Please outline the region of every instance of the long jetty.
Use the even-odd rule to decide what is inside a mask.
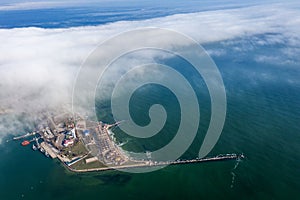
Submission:
[[[220,155],[212,157],[202,158],[193,159],[189,160],[180,160],[172,161],[168,164],[183,164],[192,163],[203,162],[216,161],[227,160],[238,159],[242,159],[246,157],[242,154],[223,154],[225,155]]]
[[[234,154],[224,154],[212,157],[203,158],[199,158],[187,160],[182,160],[168,161],[158,162],[152,161],[149,163],[139,163],[128,165],[124,165],[110,166],[98,168],[84,169],[74,169],[64,163],[65,165],[70,171],[75,172],[89,172],[102,171],[118,169],[138,168],[143,167],[152,167],[169,165],[186,164],[191,163],[210,162],[215,161],[234,160],[240,160],[245,158],[246,157],[242,154],[238,154],[232,153]]]
[[[27,137],[32,136],[36,134],[36,132],[31,132],[33,133],[28,133],[24,135],[13,137],[13,140],[17,140],[22,139]]]

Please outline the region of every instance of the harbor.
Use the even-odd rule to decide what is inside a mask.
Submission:
[[[114,137],[112,137],[112,128],[119,125],[122,121],[112,124],[108,124],[101,122],[90,121],[85,119],[79,115],[74,116],[68,113],[64,113],[56,116],[49,116],[46,124],[39,126],[39,129],[13,138],[14,141],[18,141],[23,140],[20,145],[26,146],[31,144],[33,150],[40,152],[47,157],[54,159],[59,159],[68,170],[75,172],[83,172],[102,171],[114,169],[122,169],[146,167],[153,167],[171,165],[187,164],[205,162],[232,160],[240,160],[246,157],[242,154],[224,154],[210,157],[190,159],[184,160],[180,159],[172,161],[161,161],[151,160],[151,153],[147,151],[148,159],[143,159],[141,160],[128,156],[116,142]]]

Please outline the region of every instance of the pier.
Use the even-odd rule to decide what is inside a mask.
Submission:
[[[117,126],[123,122],[125,122],[125,120],[121,120],[121,121],[116,122],[113,124],[106,124],[106,128],[109,129],[113,127]]]
[[[210,157],[206,158],[186,160],[181,160],[173,161],[168,164],[170,164],[174,165],[175,164],[186,164],[190,163],[207,162],[214,161],[231,160],[239,159],[243,159],[246,157],[242,154],[226,154],[224,155],[219,155],[214,157]]]
[[[45,151],[46,152],[50,155],[50,157],[54,159],[55,158],[57,157],[57,154],[55,153],[50,145],[44,142],[43,141],[40,145],[42,149],[43,148]]]
[[[146,163],[145,162],[141,163],[138,163],[130,165],[120,165],[103,167],[99,168],[87,169],[82,169],[80,170],[74,169],[66,165],[65,165],[70,171],[77,172],[87,172],[102,171],[118,169],[138,168],[141,167],[152,167],[170,165],[187,164],[192,163],[209,162],[216,161],[235,160],[240,160],[245,158],[246,157],[242,154],[238,154],[232,153],[234,154],[224,154],[212,157],[202,158],[201,158],[186,160],[166,161],[162,162],[150,161]]]
[[[13,140],[19,140],[27,137],[32,136],[36,134],[36,132],[31,132],[33,133],[28,133],[24,135],[20,136],[13,137]]]

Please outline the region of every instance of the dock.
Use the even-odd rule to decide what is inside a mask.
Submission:
[[[57,154],[53,151],[51,146],[48,144],[44,142],[43,141],[40,145],[41,149],[42,148],[49,154],[52,159],[56,158],[57,156]]]

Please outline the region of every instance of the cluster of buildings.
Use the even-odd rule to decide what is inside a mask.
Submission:
[[[94,162],[98,160],[108,166],[118,166],[123,164],[127,162],[129,159],[116,144],[112,139],[109,134],[109,129],[108,125],[101,122],[100,122],[88,130],[83,130],[82,133],[82,137],[84,144],[85,142],[86,147],[91,153],[94,157],[87,159],[86,158],[86,163]]]
[[[38,132],[40,136],[39,138],[35,137],[36,138],[30,141],[35,141],[36,145],[34,143],[32,147],[34,151],[38,149],[48,157],[51,156],[51,158],[60,158],[64,162],[71,162],[75,158],[83,155],[76,155],[67,148],[77,144],[79,140],[76,129],[75,124],[75,119],[68,114],[64,114],[54,117],[49,117],[46,124],[40,124]],[[40,139],[44,140],[40,143]]]
[[[100,151],[99,157],[103,160],[105,164],[110,165],[121,165],[128,161],[129,158],[125,155],[122,151],[110,137],[109,132],[107,125],[104,125],[100,124],[96,129],[97,134],[99,139],[100,146],[99,153]]]
[[[83,159],[85,164],[96,162],[100,162],[107,166],[118,166],[123,165],[130,160],[121,149],[116,144],[110,135],[109,128],[115,125],[110,125],[99,122],[95,122],[82,119],[84,118],[71,116],[67,113],[48,118],[46,123],[40,126],[38,132],[43,140],[42,144],[36,141],[37,145],[33,150],[39,149],[44,154],[53,158],[58,158],[69,167]],[[80,148],[83,150],[75,150]],[[73,146],[75,148],[68,148]]]
[[[41,134],[44,140],[56,147],[58,150],[62,150],[62,149],[73,145],[76,143],[77,139],[75,124],[73,117],[69,117],[69,116],[64,115],[62,116],[54,117],[48,119],[48,127],[47,127],[41,131]]]
[[[76,140],[77,139],[76,132],[75,128],[70,129],[72,130],[62,132],[57,135],[55,142],[55,146],[60,149],[61,149],[63,145],[63,147],[68,147],[74,145],[74,143]]]

